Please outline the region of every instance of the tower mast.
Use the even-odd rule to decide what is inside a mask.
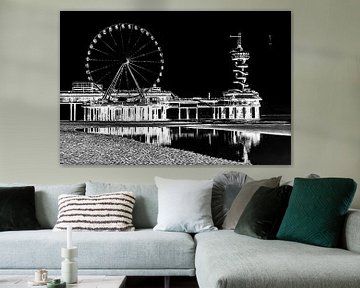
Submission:
[[[247,82],[248,71],[247,73],[248,65],[245,63],[250,59],[250,55],[249,52],[245,52],[242,46],[241,40],[242,40],[241,36],[241,32],[239,32],[238,35],[230,35],[230,38],[237,38],[237,47],[234,49],[230,51],[231,57],[231,59],[233,63],[233,69],[234,77],[233,84],[235,84],[236,88],[243,92],[248,90],[249,85],[245,82]]]

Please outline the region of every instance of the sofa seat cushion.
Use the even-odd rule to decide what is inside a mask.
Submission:
[[[319,247],[295,242],[276,240],[264,240],[238,234],[228,230],[221,230],[212,232],[202,233],[195,236],[196,248],[195,266],[198,283],[200,288],[236,288],[240,287],[258,288],[269,287],[282,288],[325,287],[329,288],[348,287],[356,287],[360,281],[359,265],[360,261],[360,254],[341,249]]]
[[[146,229],[130,232],[72,232],[73,244],[78,247],[78,255],[77,260],[79,270],[110,269],[122,270],[131,269],[135,270],[140,269],[194,269],[195,245],[191,236],[185,233],[152,231],[152,229]],[[30,231],[2,232],[0,239],[0,269],[31,269],[35,270],[40,268],[53,269],[60,269],[62,259],[60,254],[61,252],[61,247],[66,247],[66,231],[60,232],[49,230],[32,230]]]

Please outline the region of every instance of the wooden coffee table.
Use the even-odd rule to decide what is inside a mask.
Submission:
[[[94,276],[80,275],[78,278],[78,283],[74,284],[68,284],[66,288],[124,288],[125,286],[126,276]],[[42,286],[34,286],[28,285],[28,282],[33,280],[32,276],[14,276],[16,275],[8,276],[4,276],[0,275],[0,288],[22,288],[27,287],[42,288],[47,287],[46,285]],[[57,278],[49,276],[52,279]]]

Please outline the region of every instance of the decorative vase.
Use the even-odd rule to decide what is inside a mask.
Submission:
[[[75,260],[75,256],[76,258],[78,254],[78,250],[77,247],[72,247],[70,248],[61,248],[61,255],[64,259],[61,264],[61,279],[68,284],[78,283],[77,282],[78,274],[77,263]]]

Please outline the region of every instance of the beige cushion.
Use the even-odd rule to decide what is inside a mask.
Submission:
[[[237,195],[232,204],[224,220],[222,227],[225,229],[234,230],[239,219],[245,208],[256,191],[262,186],[272,188],[278,187],[282,176],[272,178],[249,182],[243,185],[240,191]]]

